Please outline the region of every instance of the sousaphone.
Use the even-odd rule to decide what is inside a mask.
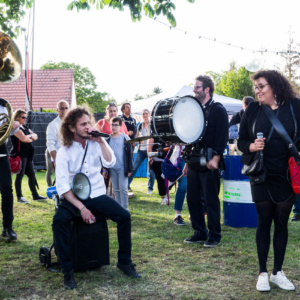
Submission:
[[[0,83],[10,83],[18,79],[22,71],[22,59],[21,54],[18,48],[11,38],[7,35],[0,31]],[[5,142],[9,135],[12,128],[13,122],[13,112],[11,106],[7,100],[0,98],[0,105],[6,107],[8,114],[4,113],[0,113],[0,123],[2,124],[0,127],[0,146]],[[1,98],[1,89],[0,91],[0,96]]]

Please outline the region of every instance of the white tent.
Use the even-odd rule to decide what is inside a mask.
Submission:
[[[189,95],[193,96],[194,95],[193,91],[193,87],[184,85],[179,91],[175,92],[166,92],[150,97],[149,98],[131,102],[131,110],[133,114],[141,114],[143,109],[148,109],[151,113],[153,108],[158,101],[176,96],[182,97],[183,96]],[[217,102],[219,102],[223,104],[229,114],[236,113],[242,109],[242,101],[224,96],[219,95],[214,93],[213,99]]]

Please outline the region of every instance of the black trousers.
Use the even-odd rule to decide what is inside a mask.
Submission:
[[[23,196],[21,187],[22,185],[22,181],[24,174],[26,174],[28,178],[28,184],[32,194],[33,198],[37,198],[38,194],[35,183],[35,175],[34,171],[33,162],[30,158],[25,157],[21,157],[22,164],[22,168],[20,173],[16,175],[15,184],[15,188],[18,199],[19,198]]]
[[[13,194],[12,183],[10,165],[9,166],[8,156],[3,156],[5,157],[0,157],[0,190],[2,199],[1,203],[1,207],[3,216],[3,228],[11,228],[14,217],[13,216]],[[2,149],[1,153],[7,153],[5,144],[3,144],[0,148]]]
[[[118,257],[118,262],[121,264],[128,265],[132,263],[131,256],[131,222],[130,213],[121,206],[113,199],[106,195],[102,195],[95,198],[90,198],[83,203],[95,216],[97,222],[97,217],[107,217],[117,223],[117,230],[119,246]],[[63,273],[70,272],[73,268],[73,262],[70,253],[70,222],[78,216],[78,210],[66,200],[64,200],[61,207],[59,206],[53,218],[53,223],[52,225],[55,243],[55,247]]]
[[[161,168],[161,166],[162,162],[155,161],[154,160],[152,164],[150,164],[150,169],[152,169],[154,171],[156,180],[157,180],[157,184],[160,197],[161,196],[165,196],[166,194],[165,178],[164,180],[161,176],[162,173]]]
[[[209,170],[205,171],[193,171],[188,168],[187,173],[187,200],[192,226],[196,234],[200,235],[204,239],[208,238],[209,241],[215,241],[219,242],[221,239],[220,208],[219,192],[220,190],[220,179],[218,170],[213,171]],[[205,207],[206,205],[207,219],[207,225],[208,229],[207,231],[205,220]]]

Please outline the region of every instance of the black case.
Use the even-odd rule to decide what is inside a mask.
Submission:
[[[70,249],[73,260],[74,266],[75,271],[91,269],[100,267],[104,265],[110,265],[109,256],[109,240],[107,224],[105,217],[104,219],[100,220],[97,219],[97,222],[93,224],[87,224],[80,220],[76,220],[71,223]]]

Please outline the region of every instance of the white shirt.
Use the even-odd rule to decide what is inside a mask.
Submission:
[[[54,151],[58,151],[62,144],[62,140],[60,132],[61,120],[59,116],[57,116],[54,120],[49,123],[47,127],[46,133],[47,143],[46,141],[47,148],[49,152]]]
[[[99,143],[91,140],[87,140],[87,144],[88,148],[86,154],[83,164],[82,163],[85,151],[82,146],[82,144],[74,141],[70,147],[62,146],[57,153],[56,162],[56,186],[58,194],[62,195],[71,189],[70,185],[73,181],[73,177],[80,171],[88,177],[91,184],[91,193],[90,197],[94,198],[107,193],[103,177],[100,172],[102,167],[100,159],[100,156],[104,167],[109,168],[113,167],[116,161],[115,155],[110,147],[102,137],[105,142],[107,147],[111,153],[112,159],[110,163],[103,158],[102,151]]]

